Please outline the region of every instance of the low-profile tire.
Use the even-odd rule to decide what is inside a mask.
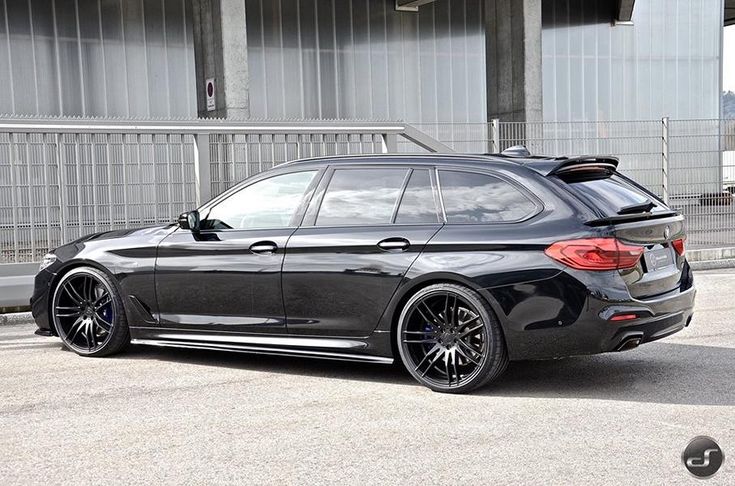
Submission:
[[[74,268],[62,276],[53,291],[50,310],[52,322],[59,336],[66,347],[82,356],[103,357],[122,351],[130,342],[130,335],[122,300],[116,286],[110,277],[98,269],[86,266]]]
[[[407,301],[399,317],[396,334],[397,344],[403,364],[418,382],[437,392],[464,393],[485,385],[499,377],[507,369],[508,357],[501,327],[496,316],[486,301],[475,290],[456,284],[441,283],[428,286],[420,290]]]

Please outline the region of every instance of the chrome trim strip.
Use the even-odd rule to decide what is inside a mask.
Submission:
[[[315,338],[284,336],[227,335],[197,333],[195,336],[190,333],[174,332],[167,332],[163,331],[152,336],[151,339],[170,341],[186,341],[227,344],[266,346],[289,347],[344,349],[361,349],[367,347],[366,343],[362,341],[343,339]]]
[[[233,345],[213,343],[201,343],[189,341],[170,341],[154,339],[132,339],[130,344],[136,344],[163,347],[169,347],[191,349],[199,349],[260,354],[277,355],[299,357],[311,357],[316,358],[349,361],[368,362],[382,364],[392,364],[395,359],[377,356],[348,354],[325,351],[318,351],[298,349],[285,349],[254,346]]]
[[[440,179],[439,176],[439,169],[436,167],[434,167],[435,176],[436,180],[436,188],[438,195],[440,206],[441,211],[442,223],[447,223],[446,211],[445,208]]]

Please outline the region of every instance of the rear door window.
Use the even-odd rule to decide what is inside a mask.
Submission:
[[[443,170],[439,170],[439,177],[447,223],[472,224],[512,222],[524,219],[534,214],[537,209],[536,204],[513,185],[497,177],[483,173]]]
[[[407,168],[372,168],[368,169],[338,169],[334,171],[321,204],[316,221],[316,226],[363,225],[370,225],[391,224],[395,209],[408,172]]]
[[[609,177],[586,180],[575,180],[567,181],[568,188],[586,203],[599,212],[602,216],[609,217],[618,215],[648,212],[667,211],[668,209],[654,196],[617,174],[613,174]]]

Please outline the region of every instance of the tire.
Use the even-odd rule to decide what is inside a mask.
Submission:
[[[488,384],[499,377],[508,366],[508,355],[501,327],[497,318],[487,302],[475,291],[462,285],[443,283],[428,286],[415,293],[405,304],[400,315],[396,331],[397,346],[404,366],[418,382],[434,391],[448,393],[465,393]]]
[[[122,299],[113,280],[103,272],[95,268],[85,266],[75,268],[64,274],[54,288],[49,313],[58,335],[66,347],[81,356],[102,357],[121,352],[130,342],[130,335]]]

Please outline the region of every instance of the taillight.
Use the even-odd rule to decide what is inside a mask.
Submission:
[[[644,251],[643,247],[627,245],[610,236],[605,238],[594,238],[560,241],[553,244],[545,250],[546,255],[570,267],[581,270],[592,270],[597,271],[623,269],[631,268],[637,265]]]
[[[683,256],[685,253],[685,238],[680,238],[673,241],[672,240],[672,245],[678,255]]]

